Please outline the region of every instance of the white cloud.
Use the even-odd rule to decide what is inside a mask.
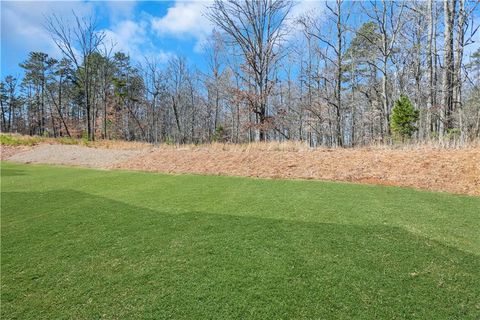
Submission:
[[[121,51],[129,55],[133,61],[142,62],[145,56],[150,59],[153,59],[161,63],[166,62],[173,54],[157,48],[156,47],[151,40],[151,34],[147,33],[148,26],[148,22],[144,20],[136,22],[132,20],[124,20],[119,22],[110,28],[102,30],[106,36],[106,41],[107,45],[114,44],[114,51]]]
[[[152,27],[160,36],[165,35],[180,37],[193,37],[199,40],[203,39],[210,34],[213,26],[210,21],[203,15],[212,1],[176,1],[174,5],[168,9],[166,15],[162,17],[154,17],[152,20]]]
[[[151,61],[162,64],[166,63],[176,56],[176,54],[172,52],[168,51],[159,50],[156,50],[152,51],[147,51],[142,57],[142,61],[138,61],[142,63],[146,60]]]
[[[106,35],[106,40],[107,44],[112,43],[115,45],[114,49],[117,51],[122,51],[131,55],[136,55],[140,54],[140,47],[146,40],[146,34],[144,26],[141,26],[141,24],[130,20],[123,20],[109,29],[102,30]]]
[[[166,14],[162,17],[156,17],[152,18],[152,29],[160,36],[173,36],[178,38],[185,37],[191,37],[196,39],[196,43],[194,47],[194,52],[201,52],[204,44],[213,29],[213,25],[208,19],[205,14],[212,2],[211,0],[203,1],[185,1],[177,0],[173,6],[168,9]],[[306,14],[314,14],[320,16],[324,10],[324,2],[317,0],[301,0],[296,2],[291,11],[287,23],[287,28],[290,32],[289,39],[293,39],[300,30],[295,20]]]
[[[195,43],[193,49],[196,53],[202,51],[202,45],[211,33],[213,26],[205,14],[212,0],[194,1],[186,1],[176,0],[167,10],[165,16],[153,17],[148,12],[143,12],[141,16],[136,16],[136,9],[137,1],[38,1],[34,2],[18,1],[0,1],[1,7],[1,48],[3,52],[1,56],[3,72],[10,72],[23,60],[27,57],[29,51],[41,51],[55,57],[60,57],[61,53],[44,27],[45,17],[54,13],[68,21],[73,18],[72,11],[81,17],[87,17],[95,14],[100,19],[106,19],[111,24],[103,30],[109,40],[116,44],[115,50],[123,51],[129,54],[133,60],[142,61],[144,56],[161,61],[166,61],[175,54],[158,48],[159,40],[166,37],[194,39]],[[292,20],[303,13],[323,7],[323,1],[300,1],[293,9],[291,14]],[[171,47],[169,38],[164,43]],[[295,30],[294,24],[288,29]]]
[[[113,1],[105,1],[97,2],[98,5],[103,5],[104,9],[108,11],[106,15],[110,17],[110,22],[118,22],[125,19],[132,19],[134,15],[136,4],[137,6],[138,1],[121,1],[117,0]]]
[[[2,12],[1,16],[2,20],[1,30],[2,44],[2,49],[7,49],[12,52],[18,52],[41,51],[45,52],[50,55],[56,56],[60,56],[60,51],[56,46],[47,30],[44,28],[45,16],[55,12],[58,16],[65,17],[72,16],[72,9],[79,15],[86,15],[92,12],[92,4],[81,2],[46,2],[42,1],[34,2],[19,2],[13,1],[11,2],[1,2]],[[4,47],[7,42],[8,48]]]
[[[100,19],[108,19],[111,25],[102,30],[106,34],[107,46],[112,42],[116,44],[114,50],[127,52],[134,61],[143,61],[143,57],[147,56],[160,62],[165,62],[171,57],[171,53],[156,48],[152,41],[154,36],[150,31],[150,22],[148,16],[135,21],[135,1],[111,1],[97,2],[75,1],[39,1],[35,2],[17,1],[1,1],[1,46],[2,52],[1,57],[2,73],[18,73],[18,63],[26,59],[30,51],[42,51],[53,57],[60,58],[62,54],[45,28],[45,17],[54,13],[68,23],[73,21],[72,10],[80,17],[96,16]]]
[[[301,26],[296,22],[301,18],[306,15],[314,17],[320,20],[325,12],[325,2],[316,0],[300,0],[295,3],[290,13],[290,17],[287,22],[290,33],[288,38],[291,39],[299,38],[298,36],[301,31]]]
[[[321,15],[324,11],[325,7],[325,3],[323,1],[313,0],[300,0],[302,1],[297,1],[292,9],[291,13],[291,17],[295,19],[299,18],[303,15],[308,14]]]

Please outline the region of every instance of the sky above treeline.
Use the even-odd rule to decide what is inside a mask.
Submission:
[[[22,77],[23,72],[18,64],[26,60],[30,51],[44,52],[55,58],[61,58],[61,53],[52,40],[44,25],[46,16],[55,14],[67,20],[73,20],[72,10],[80,17],[95,16],[99,29],[106,33],[107,44],[115,44],[114,51],[122,51],[129,54],[134,63],[144,61],[144,57],[155,59],[160,63],[166,63],[171,56],[185,56],[188,62],[201,70],[205,60],[204,44],[213,27],[204,14],[211,4],[210,0],[196,1],[61,1],[1,1],[1,78],[10,74],[18,78]],[[315,12],[320,18],[325,11],[325,1],[311,0],[299,0],[292,9],[291,20],[307,12]],[[479,46],[477,42],[469,49]],[[296,38],[294,29],[292,39]],[[361,17],[352,18],[360,21]],[[292,23],[291,30],[296,28]]]
[[[72,10],[80,17],[95,17],[100,30],[105,31],[108,44],[115,43],[114,51],[122,51],[130,55],[133,62],[141,62],[145,56],[165,64],[170,57],[174,55],[186,57],[190,63],[196,65],[200,70],[204,56],[204,44],[213,27],[204,14],[211,2],[207,1],[5,1],[1,0],[1,74],[2,78],[10,74],[20,78],[24,71],[17,65],[26,59],[30,51],[39,51],[44,52],[55,58],[61,57],[61,53],[54,43],[45,27],[45,17],[54,14],[66,19],[73,19]],[[300,1],[294,8],[291,14],[296,15],[313,10],[320,12],[324,5],[321,1]]]

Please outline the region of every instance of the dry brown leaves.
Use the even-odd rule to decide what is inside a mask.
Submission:
[[[473,195],[480,195],[480,147],[461,149],[437,149],[425,147],[396,149],[380,148],[346,149],[319,149],[315,150],[303,149],[296,151],[281,150],[277,151],[252,147],[248,149],[237,148],[201,147],[188,147],[180,148],[165,147],[153,149],[148,153],[114,166],[115,168],[172,173],[189,173],[270,178],[305,179],[337,180],[373,184],[404,186],[430,190]]]
[[[480,195],[480,145],[459,149],[444,149],[429,145],[395,148],[382,146],[354,149],[311,149],[301,142],[277,143],[260,143],[235,145],[225,144],[170,146],[153,147],[148,144],[139,143],[98,141],[90,144],[93,148],[78,145],[73,147],[59,145],[45,148],[45,142],[36,147],[21,146],[17,147],[1,146],[1,159],[5,160],[17,154],[25,161],[40,158],[42,163],[64,163],[72,165],[88,166],[171,173],[187,173],[293,179],[316,179],[411,187],[422,189],[473,195]],[[113,154],[122,150],[137,150],[122,157]],[[118,149],[110,155],[106,149]],[[70,153],[75,149],[74,160]],[[61,153],[57,148],[65,148]],[[50,149],[52,156],[47,155]]]

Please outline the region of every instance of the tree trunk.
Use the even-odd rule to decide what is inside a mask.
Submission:
[[[341,95],[342,73],[342,40],[341,17],[341,6],[342,2],[341,0],[337,0],[337,41],[338,45],[337,50],[337,72],[336,95],[336,124],[337,146],[341,147],[343,146],[342,125],[341,127],[342,117],[342,104]]]
[[[71,139],[71,135],[70,133],[67,125],[64,119],[62,112],[62,78],[60,78],[59,87],[59,93],[58,112],[61,120],[65,128],[67,134]],[[52,96],[52,100],[53,102],[53,98]]]
[[[196,112],[195,108],[194,99],[194,94],[193,87],[192,85],[190,89],[191,99],[192,116],[191,123],[191,142],[195,143],[195,112]]]
[[[265,116],[264,114],[260,114],[259,117],[260,128],[259,129],[259,141],[264,142],[262,141],[266,141],[266,133],[264,128],[265,122]]]
[[[4,107],[3,103],[3,99],[0,99],[0,106],[2,118],[1,131],[4,132],[6,131],[6,119]]]
[[[103,139],[107,139],[107,91],[104,87],[103,100]]]
[[[178,133],[180,137],[181,143],[185,143],[184,138],[182,134],[178,112],[177,106],[176,103],[175,98],[176,97],[172,96],[172,106],[174,113],[175,120],[177,128]]]
[[[449,129],[453,128],[453,117],[454,105],[453,96],[454,62],[453,39],[453,34],[455,15],[456,0],[444,0],[444,17],[445,21],[444,32],[444,58],[443,81],[443,121],[442,134],[445,135]]]
[[[434,25],[437,21],[434,21],[433,5],[434,1],[432,0],[428,0],[428,23],[429,21],[428,30],[427,60],[428,75],[429,87],[428,104],[427,113],[427,129],[431,131],[433,130],[432,124],[433,118],[432,114],[435,103],[435,99],[434,70],[434,57],[433,48],[434,34],[435,30]]]
[[[455,47],[454,75],[454,98],[453,100],[454,110],[459,110],[458,116],[459,118],[459,126],[461,137],[462,143],[465,139],[465,135],[466,131],[463,127],[463,120],[462,95],[461,97],[462,89],[462,66],[464,46],[464,29],[465,21],[464,0],[459,0],[459,6],[457,26],[457,37]]]
[[[85,102],[86,112],[87,120],[86,118],[87,126],[87,139],[90,141],[94,141],[94,136],[92,131],[91,122],[91,117],[90,90],[89,85],[90,87],[89,78],[89,64],[88,57],[84,59],[85,70],[84,81],[84,88]]]
[[[44,93],[45,83],[45,77],[44,74],[42,78],[41,93],[41,112],[40,127],[40,131],[41,135],[43,135],[45,128],[45,97]]]
[[[13,107],[13,95],[11,90],[10,88],[9,99],[9,107],[8,124],[8,132],[11,132],[12,130],[12,125]]]
[[[383,116],[383,138],[389,136],[390,132],[389,105],[387,89],[388,91],[388,80],[387,76],[388,72],[387,67],[387,57],[385,56],[384,58],[382,71],[383,69],[382,86],[382,98],[383,112],[382,110]]]

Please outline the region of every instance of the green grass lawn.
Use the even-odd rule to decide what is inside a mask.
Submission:
[[[401,188],[309,181],[296,181],[186,175],[180,176],[14,164],[3,162],[1,170],[1,319],[94,319],[98,318],[117,319],[137,318],[160,319],[480,319],[480,198],[418,191]]]

